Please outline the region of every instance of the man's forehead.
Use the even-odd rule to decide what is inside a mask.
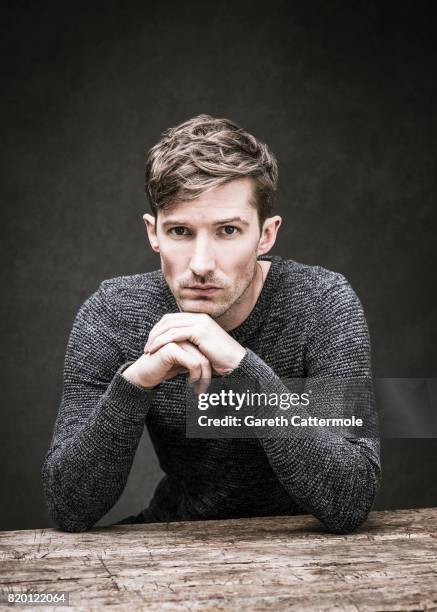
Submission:
[[[175,202],[168,207],[160,210],[158,215],[164,221],[182,217],[187,217],[193,220],[202,220],[209,223],[215,223],[233,217],[239,217],[250,223],[256,215],[256,210],[252,203],[253,189],[252,181],[247,178],[232,181],[207,190],[194,199],[190,199],[183,201]]]

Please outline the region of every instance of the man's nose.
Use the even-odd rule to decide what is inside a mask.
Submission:
[[[193,252],[190,263],[190,268],[193,274],[200,276],[206,276],[215,269],[215,259],[213,251],[206,236],[202,237],[198,237],[195,242]]]

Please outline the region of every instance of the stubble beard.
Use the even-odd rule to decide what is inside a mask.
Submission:
[[[252,275],[248,280],[241,283],[223,303],[219,304],[215,304],[211,302],[216,307],[211,313],[208,308],[207,314],[217,322],[227,314],[231,308],[238,308],[239,305],[242,304],[247,297],[247,293],[256,280],[257,272],[257,262],[255,258]],[[198,312],[202,313],[206,311],[199,309],[191,310],[184,308],[180,301],[176,300],[179,308],[181,312]],[[206,304],[209,300],[205,299],[204,301]]]

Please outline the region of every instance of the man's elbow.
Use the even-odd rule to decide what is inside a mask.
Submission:
[[[355,488],[355,493],[346,501],[345,499],[339,500],[336,506],[336,510],[329,515],[321,518],[324,525],[329,532],[341,535],[350,534],[364,524],[373,506],[381,481],[381,471],[379,467],[375,467],[372,471],[368,471],[369,478],[364,481],[364,486],[360,488]]]
[[[63,532],[76,533],[87,531],[93,527],[96,521],[86,515],[85,508],[74,504],[72,499],[67,500],[65,493],[62,495],[56,491],[56,483],[54,479],[49,477],[49,472],[47,464],[43,468],[42,473],[43,487],[47,511],[50,518],[55,527]]]
[[[351,534],[362,525],[363,525],[372,509],[378,486],[376,484],[366,499],[352,505],[339,507],[336,513],[327,518],[325,517],[322,521],[328,531],[335,534]]]
[[[70,533],[82,533],[87,531],[91,528],[79,522],[75,522],[57,521],[54,527],[63,532]]]
[[[51,504],[48,507],[50,517],[55,527],[61,531],[69,533],[81,533],[92,529],[96,522],[80,516],[76,513],[63,511]]]
[[[331,519],[323,521],[324,525],[329,532],[334,534],[341,535],[345,535],[353,533],[357,529],[366,521],[369,513],[370,509],[362,515],[362,513],[358,513],[354,515],[344,517],[340,515]]]

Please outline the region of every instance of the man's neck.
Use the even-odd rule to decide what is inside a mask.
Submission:
[[[234,329],[243,323],[247,318],[253,309],[257,301],[263,287],[268,272],[272,261],[262,260],[257,262],[256,272],[253,280],[239,300],[224,314],[215,320],[221,327],[227,331]]]

